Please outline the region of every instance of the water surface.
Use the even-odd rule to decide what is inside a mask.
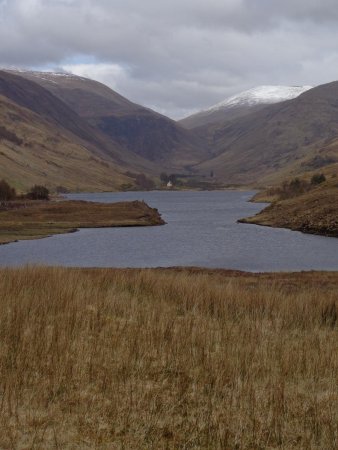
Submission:
[[[151,227],[83,229],[76,233],[58,235],[43,239],[31,241],[22,241],[0,247],[0,266],[14,266],[26,264],[41,264],[86,267],[145,267],[194,266],[237,269],[251,271],[338,270],[338,239],[308,235],[284,229],[277,229],[237,223],[237,219],[252,215],[261,210],[264,205],[247,202],[254,192],[225,191],[199,192],[154,191],[142,192],[92,194],[71,194],[68,198],[107,202],[126,200],[145,200],[150,206],[158,208],[168,225]]]

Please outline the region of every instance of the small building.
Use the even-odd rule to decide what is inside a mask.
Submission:
[[[167,184],[168,189],[169,188],[172,188],[173,186],[172,182],[169,180]]]

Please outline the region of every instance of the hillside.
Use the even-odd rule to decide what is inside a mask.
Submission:
[[[203,139],[182,127],[174,121],[149,109],[131,102],[106,86],[96,81],[73,75],[61,73],[19,72],[20,75],[41,85],[64,102],[91,125],[102,132],[112,140],[121,146],[149,161],[157,163],[163,169],[178,169],[182,171],[185,167],[196,163],[209,157],[208,150]]]
[[[10,101],[5,96],[0,96],[0,179],[4,178],[20,191],[25,191],[34,184],[41,184],[53,189],[59,186],[63,186],[70,190],[110,190],[117,189],[122,183],[131,182],[129,178],[122,174],[113,163],[107,162],[96,156],[86,147],[65,133],[63,129],[54,126],[37,114]]]
[[[5,178],[19,189],[25,189],[33,183],[46,184],[52,188],[62,185],[71,190],[116,190],[123,184],[133,184],[134,180],[124,174],[128,172],[142,172],[157,175],[160,170],[155,165],[122,147],[86,121],[61,100],[50,92],[36,83],[11,73],[0,71],[0,102],[1,126],[5,133],[0,140],[1,161],[0,176]],[[5,137],[8,131],[13,133],[18,139],[11,140]]]
[[[192,115],[179,121],[181,125],[188,129],[193,129],[205,125],[222,122],[238,118],[262,109],[268,105],[292,99],[297,97],[304,92],[312,88],[309,86],[275,86],[259,86],[240,93],[229,98],[205,110]]]
[[[216,112],[226,108],[247,108],[244,116],[187,130],[171,120],[146,108],[135,104],[98,82],[69,74],[1,71],[0,76],[0,94],[2,98],[3,127],[15,133],[19,140],[11,143],[8,151],[8,140],[2,138],[1,145],[7,142],[7,159],[1,170],[10,176],[9,181],[17,186],[34,181],[54,187],[61,184],[72,190],[108,190],[135,185],[134,174],[142,172],[151,177],[158,177],[162,170],[196,175],[197,179],[214,175],[212,181],[216,183],[263,186],[275,184],[290,176],[297,176],[319,170],[327,171],[338,162],[338,81],[308,90],[296,98],[277,103],[280,99],[294,96],[308,87],[269,87],[257,88],[233,97],[213,108]],[[13,121],[13,107],[25,118],[20,121]],[[21,151],[35,141],[35,152],[28,153]],[[63,157],[66,148],[72,148],[73,159]],[[59,137],[59,144],[54,146],[55,135]],[[263,102],[274,103],[264,107]],[[93,160],[88,171],[87,163]],[[29,129],[36,134],[29,136]],[[74,160],[79,157],[79,164]]]
[[[338,82],[334,82],[311,89],[295,99],[268,106],[259,111],[234,120],[199,128],[200,133],[206,135],[212,145],[215,157],[201,164],[197,167],[200,173],[209,173],[212,169],[216,176],[229,182],[242,184],[258,182],[263,185],[278,182],[287,176],[297,175],[333,164],[338,161],[336,141],[338,134]]]
[[[304,193],[293,197],[275,201],[256,216],[240,220],[240,222],[257,224],[267,226],[287,228],[313,234],[338,237],[338,178],[334,175],[324,183]],[[258,198],[264,198],[264,193],[262,194]]]

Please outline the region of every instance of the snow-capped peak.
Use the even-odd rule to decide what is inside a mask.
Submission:
[[[266,85],[256,87],[240,93],[229,98],[209,108],[207,111],[214,111],[242,105],[247,105],[252,106],[260,104],[272,104],[292,99],[297,97],[308,90],[312,88],[312,86],[292,86]]]
[[[78,79],[85,80],[85,78],[78,76],[69,72],[35,71],[23,69],[21,68],[12,67],[8,68],[0,69],[5,71],[14,73],[15,74],[21,74],[26,75],[37,78],[47,81],[54,82],[56,82],[52,80],[58,78]]]

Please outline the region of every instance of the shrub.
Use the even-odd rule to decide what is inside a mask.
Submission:
[[[1,180],[0,183],[0,201],[7,201],[14,200],[16,197],[16,193],[15,189],[10,186],[5,180]]]
[[[23,141],[23,140],[19,138],[16,134],[6,129],[5,127],[1,126],[0,127],[0,140],[6,140],[18,145],[22,145]]]
[[[177,182],[177,178],[176,174],[170,174],[168,178],[168,181],[172,182],[174,184],[178,183]]]
[[[320,174],[314,174],[311,179],[311,185],[317,185],[322,183],[326,181],[326,178],[324,174],[322,173]]]
[[[295,178],[289,182],[284,182],[281,187],[276,189],[276,194],[278,194],[280,199],[285,199],[294,197],[308,191],[310,187],[308,182],[304,180],[302,180],[298,178]]]
[[[49,190],[44,186],[40,185],[36,185],[32,187],[30,191],[27,195],[28,198],[34,200],[49,200]]]

